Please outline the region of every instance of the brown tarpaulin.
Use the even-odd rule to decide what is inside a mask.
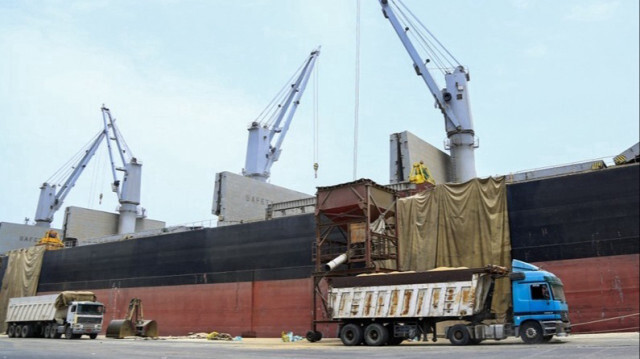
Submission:
[[[0,332],[3,333],[7,330],[5,320],[9,298],[31,296],[36,295],[42,263],[45,250],[45,246],[36,246],[34,247],[26,248],[15,250],[8,252],[8,259],[7,268],[2,281],[2,285],[0,291]]]
[[[437,185],[434,189],[398,200],[398,222],[400,249],[400,265],[402,270],[428,270],[438,267],[483,267],[490,264],[511,268],[509,227],[506,194],[506,183],[504,177],[498,178],[474,179],[462,184],[453,184]],[[510,282],[507,278],[497,280],[492,306],[492,310],[500,319],[510,306]]]
[[[96,296],[93,292],[83,291],[63,291],[56,299],[55,303],[55,307],[58,309],[64,308],[74,301],[85,301],[96,302]]]

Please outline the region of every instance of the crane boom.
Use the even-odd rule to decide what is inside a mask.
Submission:
[[[103,140],[107,139],[107,143],[113,179],[112,189],[117,194],[120,204],[119,210],[120,214],[119,223],[119,233],[130,233],[135,231],[135,222],[140,202],[141,170],[141,164],[128,150],[123,148],[124,140],[119,132],[108,108],[103,105],[101,109],[103,116],[103,127],[79,161],[73,166],[73,170],[58,191],[56,185],[46,182],[42,185],[35,218],[37,226],[48,228],[53,220],[54,214],[62,205],[66,197],[96,152]],[[123,167],[115,167],[110,141],[115,140]],[[124,172],[122,185],[116,174],[117,170]],[[128,157],[128,162],[125,158],[125,153]]]
[[[315,63],[320,53],[320,46],[317,49],[313,50],[303,64],[302,68],[295,78],[295,80],[292,84],[288,84],[289,88],[281,102],[277,104],[277,108],[274,117],[260,121],[256,121],[252,122],[248,129],[249,134],[245,166],[242,172],[244,176],[256,179],[265,182],[270,176],[270,169],[274,162],[278,160],[282,151],[281,146],[288,131],[293,117],[299,105]],[[274,145],[272,143],[277,134],[277,139]]]
[[[407,34],[411,30],[409,26],[403,26],[390,3],[394,0],[379,0],[383,14],[389,21],[414,63],[414,68],[416,72],[424,81],[435,100],[437,106],[444,115],[446,132],[448,139],[446,148],[450,150],[454,169],[454,182],[463,182],[476,177],[474,149],[478,147],[475,140],[475,135],[472,118],[469,107],[467,84],[469,80],[469,74],[463,66],[459,65],[445,74],[446,87],[440,90],[426,65],[430,60],[423,60]]]
[[[95,153],[102,141],[107,135],[106,129],[103,129],[97,136],[80,160],[74,167],[73,171],[58,191],[56,185],[45,182],[40,188],[41,191],[35,217],[36,225],[39,226],[49,228],[55,213],[62,205],[64,200],[69,193]]]

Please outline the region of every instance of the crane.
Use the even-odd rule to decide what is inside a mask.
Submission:
[[[468,70],[457,61],[411,12],[400,0],[379,0],[384,17],[388,19],[414,63],[414,68],[418,76],[421,76],[435,100],[436,107],[440,109],[444,116],[447,135],[448,139],[445,143],[445,148],[450,151],[453,165],[454,182],[464,182],[476,177],[474,149],[478,147],[469,106],[469,97],[467,84],[470,79]],[[433,61],[444,74],[446,87],[440,90],[426,65]],[[409,36],[411,30],[416,41],[430,57],[425,60],[421,57]]]
[[[314,49],[290,79],[285,86],[262,112],[255,121],[251,123],[248,129],[249,133],[245,165],[242,174],[247,177],[266,182],[270,176],[270,169],[274,162],[278,160],[282,150],[281,146],[303,94],[315,63],[320,53],[320,47]]]
[[[65,199],[105,138],[107,139],[107,144],[113,178],[112,189],[117,195],[119,200],[119,233],[130,233],[135,231],[135,221],[137,217],[140,200],[141,172],[141,163],[134,157],[117,127],[109,109],[103,105],[101,109],[103,120],[103,127],[90,143],[80,158],[71,168],[71,172],[62,185],[58,185],[49,180],[40,187],[40,193],[35,218],[37,226],[49,228],[55,213],[62,205]],[[110,141],[115,141],[122,167],[116,167]],[[116,171],[120,171],[124,173],[122,181],[118,179]]]

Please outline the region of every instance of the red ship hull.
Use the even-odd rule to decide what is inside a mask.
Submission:
[[[312,297],[312,279],[290,279],[282,280],[131,288],[94,289],[99,301],[107,305],[108,310],[105,316],[105,327],[111,320],[125,318],[129,299],[136,297],[142,299],[145,318],[157,320],[161,336],[177,336],[195,332],[208,332],[215,331],[238,335],[262,337],[279,337],[283,331],[303,335],[310,329]],[[574,333],[621,331],[637,331],[639,326],[639,254],[541,262],[535,264],[563,279]],[[329,326],[321,326],[325,336],[335,336],[335,328]]]

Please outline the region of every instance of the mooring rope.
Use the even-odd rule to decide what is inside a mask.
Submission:
[[[571,324],[572,328],[578,326],[596,323],[601,322],[618,319],[634,316],[636,316],[640,315],[640,313],[636,313],[632,314],[620,316],[609,318],[591,321],[589,322],[580,323],[576,324]]]

